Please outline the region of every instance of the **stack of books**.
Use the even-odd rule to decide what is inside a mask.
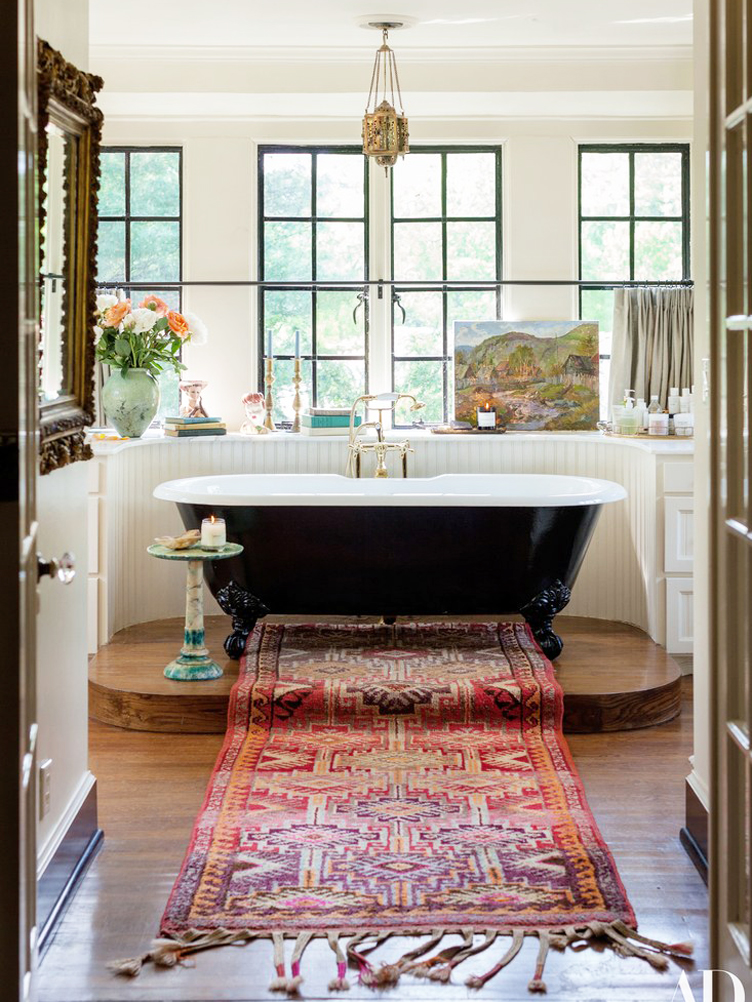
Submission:
[[[164,432],[166,436],[180,438],[219,435],[226,435],[226,424],[218,417],[165,417]]]
[[[301,432],[306,435],[318,436],[335,435],[344,435],[348,433],[350,422],[350,408],[328,408],[312,407],[301,415]],[[356,416],[354,423],[356,427],[360,424],[361,418]]]

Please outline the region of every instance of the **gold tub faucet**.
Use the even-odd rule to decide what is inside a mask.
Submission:
[[[399,401],[405,399],[412,401],[410,411],[416,411],[424,407],[424,403],[411,394],[390,392],[374,395],[369,394],[358,397],[353,404],[350,413],[348,455],[346,475],[359,478],[361,474],[361,462],[364,452],[374,452],[376,459],[375,478],[387,478],[386,456],[388,452],[397,452],[401,455],[403,477],[407,477],[407,453],[413,451],[408,440],[397,442],[389,442],[385,441],[381,411],[389,410],[393,413]],[[373,429],[376,434],[376,441],[364,441],[362,435],[368,429]],[[360,425],[356,424],[357,411],[361,404],[363,408],[364,418]],[[369,411],[378,411],[378,417],[368,421]]]

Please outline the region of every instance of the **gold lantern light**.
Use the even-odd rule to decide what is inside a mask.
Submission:
[[[385,168],[385,172],[396,163],[397,158],[409,152],[408,121],[404,114],[396,61],[392,50],[387,43],[389,29],[403,27],[401,22],[370,22],[369,26],[382,30],[383,43],[376,53],[362,129],[363,152],[366,156],[375,157],[377,163]],[[395,92],[400,109],[398,114],[395,107]]]

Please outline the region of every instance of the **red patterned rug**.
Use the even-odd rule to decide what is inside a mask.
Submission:
[[[228,730],[187,853],[162,920],[161,937],[144,956],[111,965],[118,973],[136,975],[146,960],[169,966],[201,949],[262,937],[273,940],[276,975],[270,988],[294,994],[299,989],[301,957],[312,936],[326,937],[336,955],[337,973],[329,988],[345,990],[347,964],[357,969],[362,984],[393,985],[404,972],[445,982],[459,963],[503,940],[490,971],[471,973],[466,984],[479,988],[517,955],[526,935],[539,938],[539,952],[529,990],[544,991],[543,970],[548,949],[599,942],[626,956],[640,956],[659,969],[667,967],[667,954],[687,957],[688,944],[665,945],[640,936],[615,864],[596,826],[562,732],[563,697],[553,671],[524,624],[406,624],[394,628],[368,625],[259,625],[250,639],[230,701]],[[367,954],[389,935],[422,936],[415,949],[393,964],[374,966]],[[295,938],[290,978],[284,964],[284,938]],[[460,933],[461,940],[441,949],[443,936]]]

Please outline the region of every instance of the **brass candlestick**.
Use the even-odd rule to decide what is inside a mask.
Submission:
[[[272,387],[275,380],[273,373],[273,357],[266,357],[265,387],[266,385],[265,403],[266,415],[263,426],[269,431],[277,431],[272,417],[273,403]]]
[[[295,388],[292,406],[293,406],[294,416],[291,432],[296,433],[300,433],[300,412],[301,408],[300,385],[302,381],[301,372],[301,359],[297,356],[294,361],[294,373],[292,382]]]

